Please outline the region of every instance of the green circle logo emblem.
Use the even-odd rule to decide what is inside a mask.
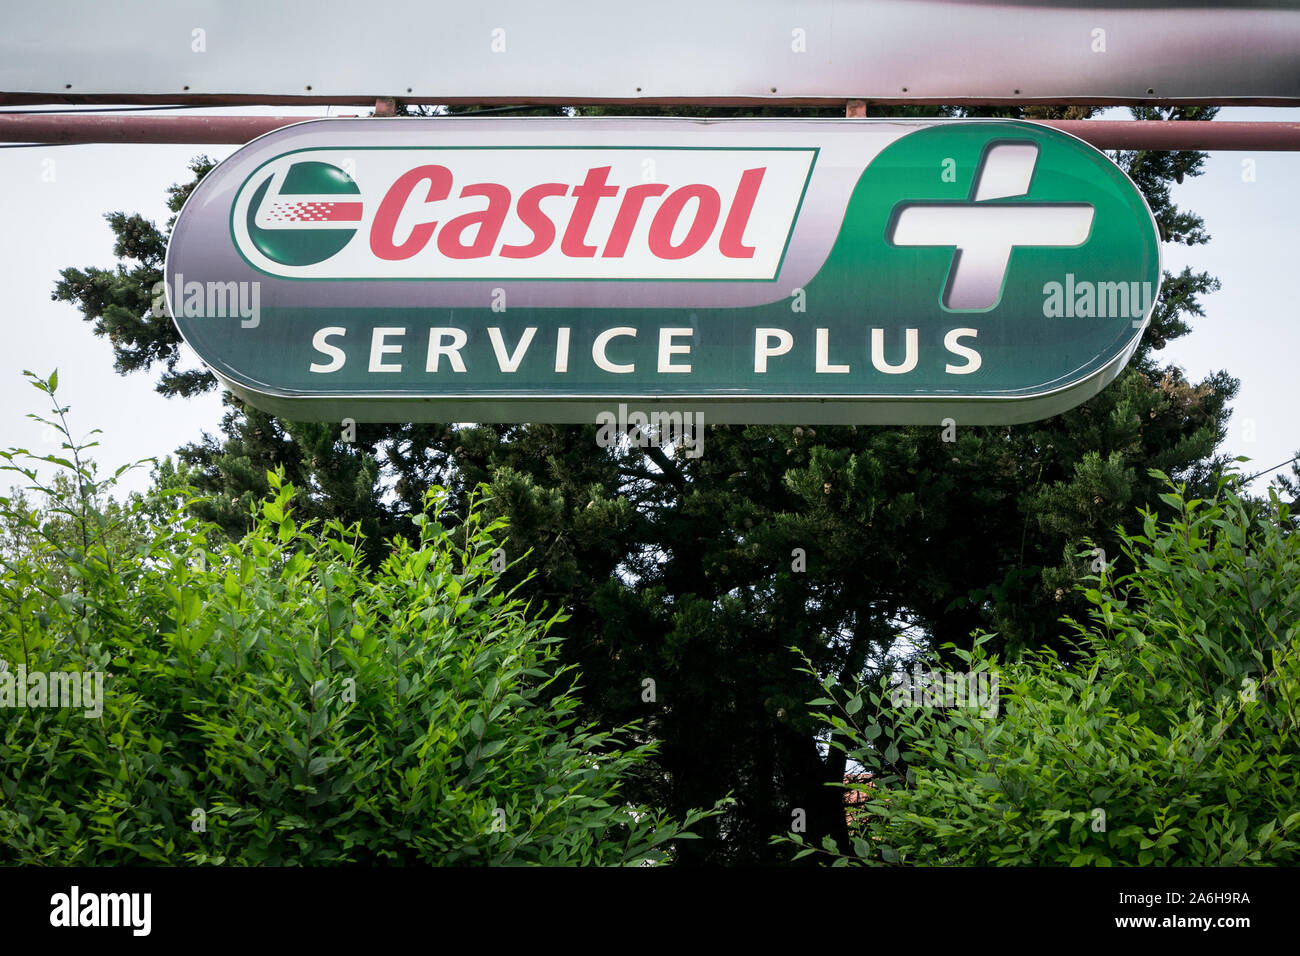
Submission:
[[[269,259],[286,266],[309,266],[323,261],[339,253],[355,235],[362,217],[362,201],[345,197],[361,195],[358,186],[346,171],[332,164],[314,161],[293,163],[284,173],[269,173],[255,191],[249,204],[246,223],[249,236],[254,246]]]

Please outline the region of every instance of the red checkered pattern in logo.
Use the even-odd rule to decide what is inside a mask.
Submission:
[[[304,201],[302,202],[284,202],[272,203],[264,212],[265,220],[291,223],[310,222],[358,222],[361,218],[362,204],[357,202]]]

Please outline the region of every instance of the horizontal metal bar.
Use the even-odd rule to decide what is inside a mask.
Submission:
[[[248,106],[309,106],[313,105],[370,106],[379,98],[395,97],[408,104],[468,106],[523,105],[545,106],[618,105],[643,107],[668,106],[725,107],[833,107],[846,101],[844,96],[701,96],[655,97],[539,96],[433,96],[396,92],[351,95],[289,94],[199,94],[182,92],[169,94],[26,92],[0,92],[0,105],[119,105],[178,104],[199,107]],[[906,106],[1027,106],[1031,105],[1108,107],[1115,106],[1253,106],[1276,107],[1300,106],[1300,96],[1245,97],[1241,96],[1179,97],[1155,95],[1136,97],[1031,96],[1027,95],[947,97],[878,96],[862,98],[872,104]]]
[[[242,144],[271,131],[291,124],[324,117],[292,116],[210,116],[72,114],[68,115],[25,115],[0,112],[0,141],[60,144],[89,143],[123,143]]]
[[[1070,133],[1100,149],[1140,150],[1225,150],[1248,151],[1300,151],[1300,122],[1240,121],[1143,121],[1062,120],[1058,121],[1040,121],[1045,125]]]
[[[70,114],[66,115],[26,115],[0,112],[0,141],[45,144],[120,143],[241,144],[280,127],[300,122],[312,117],[270,116],[211,116]],[[1068,132],[1101,149],[1300,151],[1300,122],[1269,122],[1053,120],[1041,124]]]

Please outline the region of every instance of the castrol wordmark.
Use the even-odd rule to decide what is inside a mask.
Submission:
[[[392,279],[775,280],[816,160],[816,148],[752,149],[597,148],[502,148],[304,150],[281,155],[257,169],[243,182],[231,211],[231,232],[240,253],[253,268],[275,277],[319,279]]]

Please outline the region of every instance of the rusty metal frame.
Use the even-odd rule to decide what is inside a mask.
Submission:
[[[242,144],[275,129],[314,118],[299,116],[180,115],[79,113],[0,111],[0,142],[38,144],[136,143],[141,144]],[[1300,116],[1296,122],[1191,121],[1042,120],[1037,122],[1072,134],[1098,148],[1112,150],[1199,150],[1300,151]],[[352,100],[372,107],[376,116],[395,116],[397,108],[395,99],[383,97]],[[860,99],[845,102],[845,115],[850,118],[866,117],[868,104]]]
[[[43,144],[130,143],[149,144],[241,144],[280,127],[314,118],[302,116],[205,116],[16,114],[0,112],[0,142]],[[1037,122],[1072,134],[1103,150],[1211,150],[1300,151],[1300,122],[1269,122],[1049,120]]]

